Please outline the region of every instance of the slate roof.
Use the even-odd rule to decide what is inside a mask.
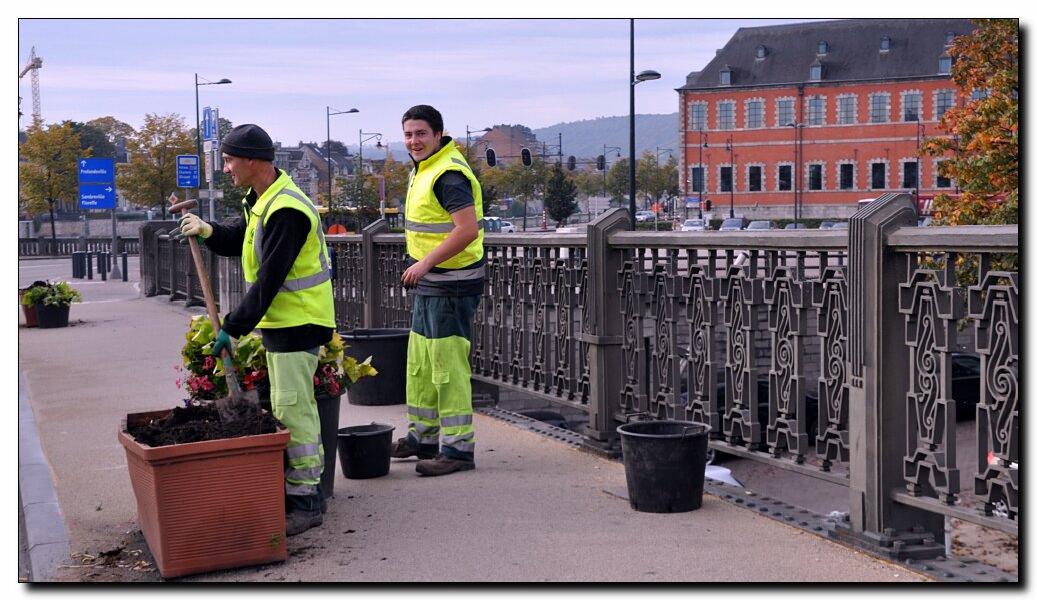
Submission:
[[[810,83],[809,67],[819,59],[825,70],[821,82],[883,80],[939,76],[938,60],[945,52],[946,32],[962,35],[973,31],[974,25],[967,19],[849,19],[842,20],[747,28],[740,28],[720,52],[700,72],[688,74],[687,83],[677,91],[750,87]],[[726,66],[732,70],[730,86],[720,86],[720,73]],[[890,51],[880,53],[880,42],[884,35],[890,38]],[[818,56],[818,44],[825,40],[829,47],[826,55]],[[767,49],[763,60],[756,59],[757,49],[761,45]]]

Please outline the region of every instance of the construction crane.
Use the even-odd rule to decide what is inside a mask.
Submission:
[[[19,80],[23,78],[26,74],[31,71],[31,78],[33,105],[33,123],[42,123],[40,102],[39,81],[38,71],[42,66],[42,59],[36,55],[35,47],[32,47],[28,63],[22,70],[19,75]],[[22,114],[19,109],[19,116]]]

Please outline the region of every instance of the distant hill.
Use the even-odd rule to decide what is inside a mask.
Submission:
[[[533,130],[538,140],[552,144],[557,144],[559,131],[562,135],[562,148],[564,156],[572,155],[582,158],[592,158],[602,153],[604,145],[620,147],[622,156],[627,157],[629,141],[629,116],[615,116],[559,124]],[[655,151],[656,147],[670,149],[676,154],[678,150],[678,112],[668,114],[637,114],[635,124],[636,150],[639,155],[648,149]]]
[[[619,147],[622,157],[627,157],[629,140],[629,116],[614,116],[558,124],[532,130],[538,140],[553,146],[558,143],[558,132],[562,133],[562,149],[565,156],[572,155],[582,159],[595,157],[603,152],[603,145]],[[669,149],[678,154],[678,112],[668,114],[640,114],[636,116],[636,148],[639,155],[646,150],[655,151],[656,147]],[[406,160],[407,154],[402,142],[391,142],[389,146],[396,160]],[[364,151],[365,158],[384,158],[384,151],[365,144]],[[610,154],[609,163],[615,159],[615,154]],[[356,146],[350,146],[350,152],[356,152]],[[463,134],[459,141],[464,141]]]

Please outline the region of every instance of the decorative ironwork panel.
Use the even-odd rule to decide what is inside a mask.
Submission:
[[[716,350],[715,338],[717,321],[717,306],[720,300],[719,279],[714,277],[716,251],[709,251],[708,262],[706,266],[695,264],[689,267],[687,300],[686,305],[689,334],[687,353],[689,370],[688,383],[688,403],[686,411],[686,419],[709,424],[712,429],[712,437],[721,436],[721,408],[718,404],[716,389],[722,364]]]
[[[780,456],[786,451],[792,454],[796,463],[803,463],[808,449],[808,419],[806,405],[803,353],[804,338],[807,333],[807,311],[810,300],[804,289],[804,285],[798,265],[800,261],[796,261],[796,266],[775,266],[764,283],[765,299],[768,309],[768,323],[773,351],[772,366],[768,376],[769,413],[767,429],[767,445],[773,456]]]
[[[573,331],[583,331],[587,320],[588,274],[588,267],[585,248],[572,249],[572,259],[578,270],[573,277],[573,281],[579,284],[575,294],[575,306],[578,310],[579,323],[574,323]],[[576,361],[575,398],[582,406],[590,403],[590,369],[587,344],[577,336],[574,340],[574,353]]]
[[[652,380],[652,393],[649,409],[650,413],[661,419],[672,419],[676,417],[680,384],[680,355],[678,349],[678,322],[679,318],[678,301],[680,282],[677,278],[677,252],[674,248],[666,251],[665,263],[654,265],[652,304],[655,324],[651,357],[654,376]]]
[[[346,331],[363,327],[363,309],[366,298],[364,287],[364,260],[362,254],[362,244],[358,242],[328,242],[335,250],[335,276],[333,282],[333,298],[337,328]]]
[[[513,384],[527,385],[529,368],[526,362],[527,354],[527,337],[528,333],[526,312],[526,306],[528,302],[528,292],[527,271],[525,262],[531,248],[522,248],[523,256],[512,255],[510,262],[508,280],[510,292],[508,296],[511,313],[509,367],[507,379]]]
[[[759,327],[759,315],[763,297],[762,280],[755,277],[757,252],[752,250],[748,265],[733,265],[729,255],[727,272],[721,283],[727,332],[725,364],[725,413],[723,421],[724,437],[731,443],[745,443],[749,449],[757,449],[762,441],[762,426],[758,419],[759,402],[757,381],[759,376],[754,344],[755,334]]]
[[[488,374],[494,378],[503,380],[505,376],[505,333],[506,329],[505,320],[505,306],[509,296],[506,280],[506,269],[507,259],[505,249],[495,249],[494,255],[488,261],[488,280],[490,288],[490,293],[487,299],[492,307],[491,313],[489,363]]]
[[[575,374],[573,357],[574,345],[574,325],[576,309],[575,298],[577,294],[572,267],[574,260],[571,256],[567,259],[556,258],[552,270],[555,293],[557,298],[556,309],[556,334],[557,346],[554,355],[553,386],[558,396],[567,400],[573,400],[575,385]]]
[[[977,352],[980,356],[981,368],[980,400],[977,412],[977,445],[979,470],[974,479],[975,494],[984,501],[984,512],[988,515],[996,512],[1015,520],[1019,513],[1019,442],[1020,438],[1019,389],[1019,343],[1018,336],[1019,304],[1019,274],[982,269],[980,284],[969,288],[968,308],[975,325]]]
[[[633,252],[628,260],[624,260],[622,269],[618,274],[618,290],[622,299],[620,318],[623,324],[622,356],[623,356],[624,383],[620,393],[620,408],[625,412],[646,412],[646,396],[642,377],[643,369],[643,352],[644,330],[642,311],[643,303],[640,270],[635,266],[644,260],[637,252]]]
[[[533,317],[531,337],[532,347],[531,364],[529,370],[529,375],[533,389],[546,392],[550,390],[550,372],[547,340],[549,324],[548,325],[549,312],[553,305],[550,289],[551,281],[549,274],[549,268],[544,265],[548,259],[543,256],[537,256],[532,259],[531,279],[530,285],[532,317]],[[546,253],[548,249],[539,249],[539,252]]]
[[[899,286],[899,309],[906,319],[906,343],[909,349],[910,386],[907,396],[907,452],[904,462],[904,474],[908,491],[914,495],[938,496],[944,503],[953,504],[960,490],[959,471],[956,466],[955,405],[951,395],[951,351],[955,341],[956,321],[964,315],[963,299],[954,286],[954,254],[948,254],[945,260],[951,267],[941,272],[929,269],[913,269],[908,282]]]
[[[829,470],[834,461],[848,463],[850,456],[848,424],[849,400],[849,389],[846,377],[847,343],[847,287],[845,267],[827,267],[822,270],[821,281],[812,285],[812,302],[817,311],[818,334],[822,340],[821,351],[821,375],[818,379],[818,433],[816,441],[816,451],[821,460],[821,470]]]
[[[402,328],[410,328],[411,322],[413,296],[404,289],[401,283],[401,277],[407,267],[409,261],[405,245],[401,244],[376,245],[378,275],[377,279],[379,288],[378,293],[380,316],[380,324],[385,327]]]

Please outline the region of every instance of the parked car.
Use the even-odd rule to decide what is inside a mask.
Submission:
[[[826,229],[830,229],[834,227],[836,223],[835,221],[827,221],[827,220],[821,222],[818,228],[822,230]]]
[[[637,211],[635,214],[635,220],[638,222],[644,222],[656,219],[655,213],[651,211],[644,211]]]
[[[806,225],[802,223],[789,223],[784,226],[784,230],[802,229],[806,229]]]
[[[706,231],[706,222],[702,219],[686,219],[683,223],[681,227],[681,231]]]
[[[500,224],[500,231],[503,233],[513,233],[516,231],[516,227],[510,222],[502,220]]]
[[[751,221],[746,228],[748,230],[769,230],[774,229],[773,223],[771,221],[763,220]]]
[[[724,219],[718,231],[735,231],[744,229],[746,225],[746,219],[739,217]]]
[[[842,221],[844,222],[837,222],[832,225],[831,229],[848,229],[848,222]]]

